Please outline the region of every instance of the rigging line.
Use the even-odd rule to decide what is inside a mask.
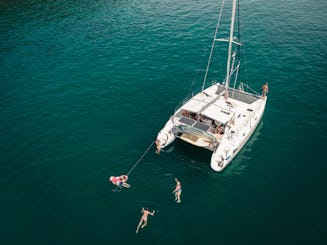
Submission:
[[[241,16],[239,16],[243,13],[240,5],[240,1],[237,1],[238,5],[238,9],[237,7],[238,13],[238,40],[242,45],[242,49],[240,45],[238,45],[238,58],[240,62],[240,66],[245,67],[241,69],[240,68],[239,76],[240,76],[239,80],[240,82],[243,81],[247,83],[248,83],[248,78],[247,54],[246,47],[247,43],[245,39],[241,41],[241,28],[243,31],[243,27],[240,21]]]
[[[153,145],[155,142],[155,140],[154,140],[143,154],[133,166],[126,175],[129,176],[130,174],[140,162],[144,157]]]
[[[188,94],[192,94],[191,93],[193,90],[194,83],[197,81],[199,73],[201,70],[197,69],[197,71],[191,84],[189,89]],[[202,55],[200,56],[204,57],[206,55],[207,51],[207,49],[204,49],[204,51]],[[201,68],[203,64],[204,64],[205,60],[203,60],[201,64]]]
[[[237,1],[238,7],[237,6],[238,14],[238,41],[242,44],[242,48],[241,50],[241,45],[238,45],[238,61],[240,62],[240,66],[244,67],[244,69],[240,69],[239,76],[240,76],[239,80],[240,82],[243,80],[247,81],[247,74],[246,57],[245,42],[241,41],[241,27],[243,31],[243,29],[240,21],[241,15],[242,10],[241,9],[240,2],[239,0]],[[241,51],[242,49],[242,53]],[[242,59],[242,63],[241,61]],[[244,77],[246,78],[243,78]]]
[[[210,53],[207,65],[206,71],[203,82],[202,87],[201,91],[202,90],[203,91],[204,89],[207,77],[210,64],[212,55],[213,53],[215,41],[217,37],[218,29],[219,29],[220,21],[222,14],[224,6],[224,0],[223,0],[221,6],[220,12],[219,14],[217,23],[215,32],[212,44]]]

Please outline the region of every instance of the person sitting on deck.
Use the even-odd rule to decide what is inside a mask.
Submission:
[[[191,115],[189,111],[184,109],[182,109],[182,116],[189,118],[191,118]]]
[[[193,112],[190,112],[190,118],[194,120],[196,120],[197,116],[197,114]]]
[[[224,134],[224,128],[223,124],[220,124],[216,129],[216,134]]]

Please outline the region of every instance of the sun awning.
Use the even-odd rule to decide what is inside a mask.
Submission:
[[[193,98],[193,99],[190,100],[182,106],[182,109],[196,113],[197,113],[208,103],[206,103],[202,101],[197,100]]]
[[[234,115],[232,111],[224,109],[221,107],[215,104],[212,104],[201,113],[203,115],[220,122],[224,124],[228,122],[233,116]]]

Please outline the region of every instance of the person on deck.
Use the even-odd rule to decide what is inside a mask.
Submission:
[[[216,128],[216,132],[214,133],[219,134],[223,134],[224,133],[224,129],[223,124],[221,124]]]
[[[267,94],[269,90],[268,83],[266,82],[262,87],[262,98],[265,99],[266,95]]]
[[[160,154],[161,148],[161,143],[159,139],[157,139],[155,143],[156,143],[156,153],[159,154]]]
[[[181,194],[182,192],[181,185],[180,181],[176,178],[175,177],[176,185],[176,186],[173,192],[171,192],[175,194],[175,201],[178,203],[182,202],[181,201]]]
[[[142,206],[142,208],[141,213],[143,214],[140,220],[136,230],[136,232],[137,234],[139,230],[141,227],[141,229],[145,227],[147,224],[147,219],[149,214],[153,216],[155,214],[155,210],[151,212],[146,208],[145,210]]]
[[[115,185],[121,187],[129,188],[131,186],[127,183],[126,183],[128,179],[128,176],[126,175],[120,175],[122,176],[114,177],[116,176],[111,176],[109,179],[110,182]]]

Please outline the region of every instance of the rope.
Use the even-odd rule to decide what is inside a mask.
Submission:
[[[123,187],[117,186],[113,189],[111,190],[114,192],[120,192],[122,188]]]
[[[139,159],[133,166],[126,175],[129,176],[130,174],[140,162],[144,157],[153,145],[155,142],[154,140],[147,149]]]

